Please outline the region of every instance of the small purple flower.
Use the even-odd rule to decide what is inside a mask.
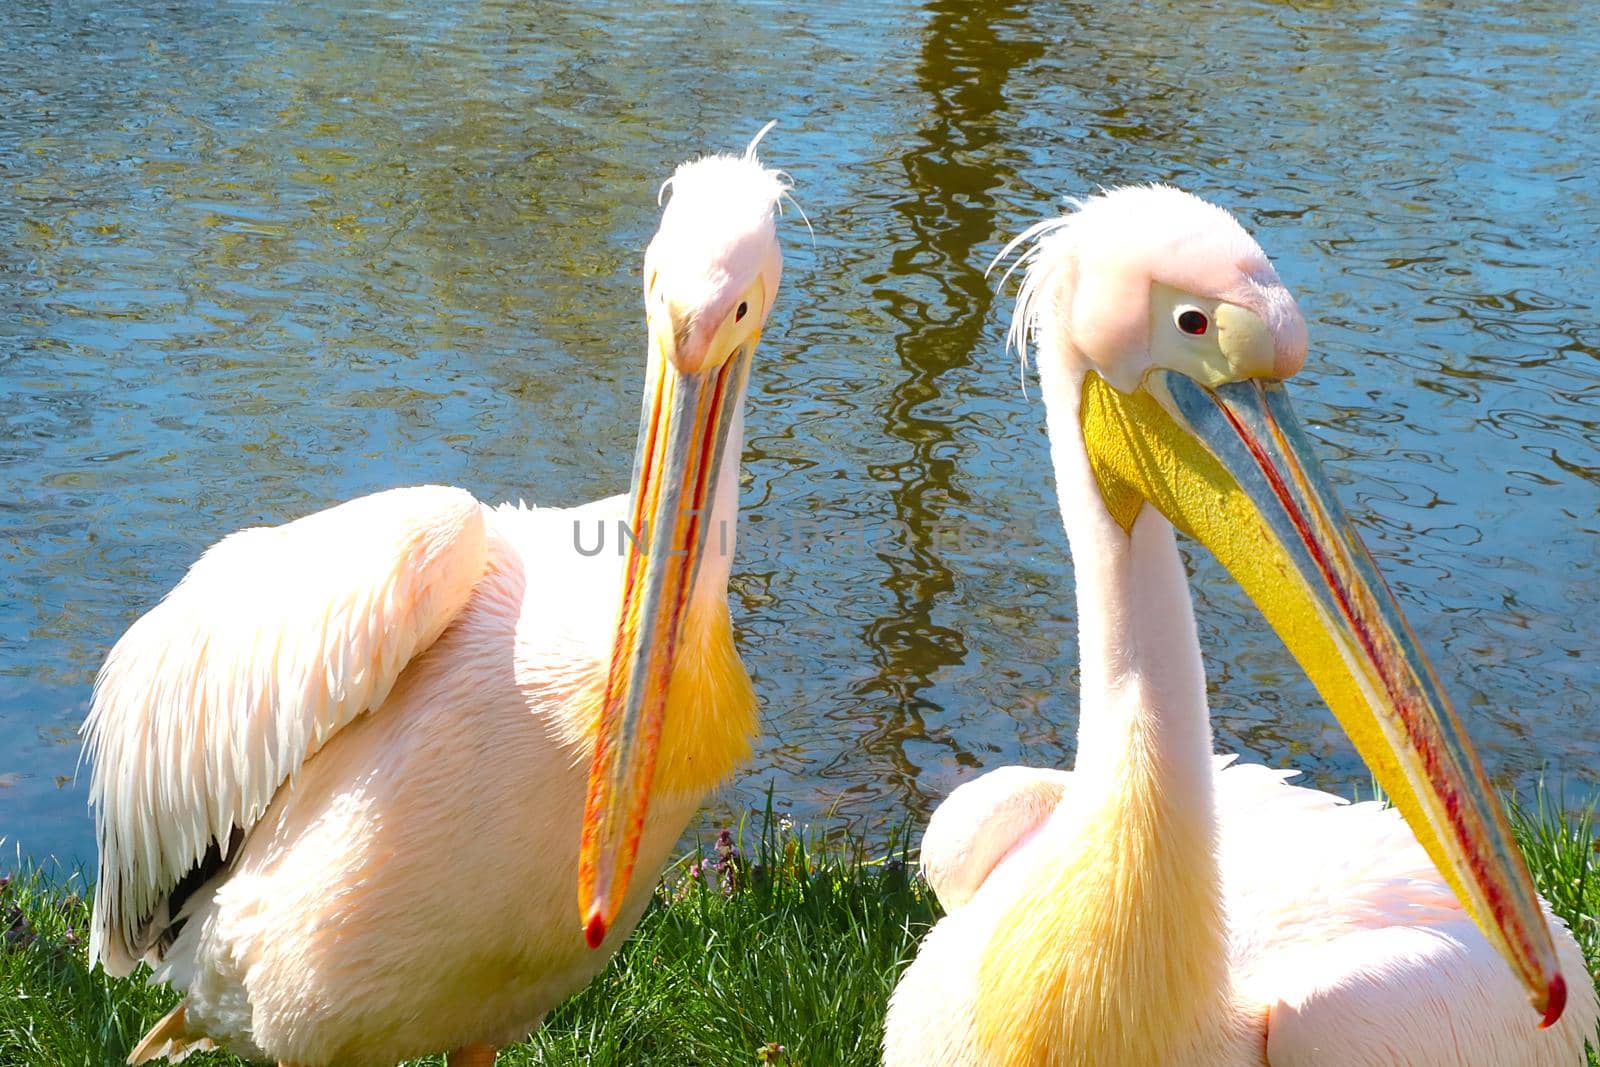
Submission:
[[[710,871],[716,872],[721,889],[725,895],[732,895],[738,885],[744,864],[741,851],[734,843],[734,838],[730,829],[724,829],[719,832],[713,850],[714,856],[705,861],[705,867]]]

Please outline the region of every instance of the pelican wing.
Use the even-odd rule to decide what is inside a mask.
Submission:
[[[1452,1067],[1459,1064],[1493,1064],[1497,1067],[1571,1067],[1584,1063],[1584,1038],[1595,1039],[1594,992],[1575,944],[1562,926],[1556,948],[1574,992],[1563,1019],[1546,1031],[1537,1028],[1538,1016],[1512,971],[1463,912],[1454,921],[1404,925],[1353,932],[1319,947],[1304,946],[1298,954],[1281,959],[1266,1019],[1267,1063],[1272,1067],[1390,1067]]]
[[[1373,802],[1352,804],[1327,793],[1287,784],[1294,772],[1242,764],[1219,771],[1216,779],[1222,874],[1228,908],[1236,991],[1266,1010],[1267,1062],[1273,1067],[1487,1064],[1521,1067],[1581,1064],[1584,1038],[1595,1036],[1596,1002],[1580,951],[1560,920],[1551,920],[1571,997],[1563,1019],[1543,1032],[1520,982],[1471,921],[1397,811]]]
[[[922,871],[948,913],[968,902],[998,864],[1024,844],[1057,806],[1072,775],[1064,771],[1013,766],[996,769],[958,787],[935,809],[920,849]]]
[[[483,508],[464,490],[430,486],[375,493],[280,526],[239,531],[210,548],[171,592],[128,630],[112,649],[97,679],[91,710],[83,728],[101,860],[90,953],[114,973],[126,973],[146,954],[159,953],[185,899],[221,867],[279,790],[329,738],[358,715],[382,704],[408,662],[434,642],[466,603],[488,564]]]

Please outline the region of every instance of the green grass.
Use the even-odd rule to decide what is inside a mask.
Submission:
[[[834,1067],[877,1064],[883,1015],[894,981],[937,912],[931,893],[913,876],[904,851],[891,848],[889,859],[872,859],[848,839],[817,840],[769,820],[748,852],[734,850],[735,834],[719,839],[696,869],[687,860],[669,872],[639,928],[601,977],[557,1011],[533,1041],[501,1053],[505,1065],[801,1064]],[[135,979],[113,980],[87,966],[84,939],[89,911],[79,878],[53,879],[32,870],[19,872],[0,891],[0,1066],[81,1067],[120,1064],[132,1043],[177,1000],[173,993]],[[1600,964],[1600,860],[1591,817],[1567,815],[1541,797],[1532,807],[1512,806],[1513,822],[1540,891],[1572,927],[1594,972]],[[214,1052],[185,1061],[198,1067],[239,1064],[234,1058]]]
[[[663,1065],[710,1064],[861,1065],[877,1063],[883,1016],[895,979],[937,913],[932,894],[910,871],[903,848],[873,860],[848,838],[816,839],[768,819],[756,840],[735,843],[742,835],[728,834],[706,849],[703,863],[682,862],[668,872],[638,929],[602,975],[553,1014],[532,1042],[501,1052],[502,1065]],[[78,877],[53,881],[37,871],[24,871],[0,891],[0,1066],[81,1067],[121,1064],[132,1044],[178,1000],[173,992],[134,979],[116,980],[86,965],[87,906]],[[184,1065],[220,1067],[242,1061],[211,1052],[193,1056]],[[418,1064],[442,1064],[438,1056]]]
[[[1507,806],[1511,821],[1538,893],[1551,905],[1553,911],[1565,921],[1582,949],[1591,981],[1600,991],[1600,840],[1595,837],[1593,806],[1579,816],[1568,815],[1541,787],[1531,808],[1512,798]],[[1600,1067],[1600,1034],[1590,1040],[1589,1067]],[[1569,982],[1582,981],[1582,976],[1566,976]]]

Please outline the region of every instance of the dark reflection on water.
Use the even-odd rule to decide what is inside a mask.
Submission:
[[[929,730],[926,716],[942,709],[926,695],[939,671],[965,662],[969,651],[962,629],[947,613],[959,561],[945,562],[940,525],[953,513],[970,513],[977,502],[960,475],[971,446],[964,438],[971,421],[956,417],[941,381],[950,371],[971,367],[993,295],[988,283],[970,268],[995,231],[993,191],[1000,179],[991,161],[1003,131],[1004,88],[1011,71],[1042,54],[1042,44],[1017,31],[1023,4],[974,5],[951,0],[933,5],[915,78],[932,109],[903,155],[905,193],[892,205],[900,221],[889,229],[893,251],[887,272],[862,277],[873,298],[897,324],[895,342],[901,368],[879,420],[890,437],[902,443],[897,461],[869,466],[865,476],[888,489],[889,512],[906,532],[902,554],[882,558],[890,571],[882,586],[890,595],[885,612],[863,628],[859,636],[875,667],[874,675],[853,688],[864,706],[878,708],[862,747],[887,770],[882,785],[925,802],[938,799],[918,786],[919,766],[911,746],[935,739],[966,767],[981,766],[958,738]]]
[[[1600,330],[1594,314],[1600,47],[1577,0],[1485,5],[1232,3],[1198,21],[1185,5],[929,4],[770,6],[375,2],[356,8],[24,1],[0,13],[0,834],[32,853],[89,854],[73,736],[107,645],[217,536],[394,484],[450,481],[488,498],[570,503],[620,489],[627,477],[637,405],[639,252],[654,223],[654,185],[687,153],[736,146],[773,117],[769,156],[791,171],[817,233],[787,224],[788,285],[754,376],[735,614],[766,708],[756,757],[707,818],[726,819],[772,785],[803,818],[830,811],[872,827],[928,805],[979,769],[1013,761],[1070,764],[1076,715],[1070,564],[1056,517],[1038,396],[1025,399],[1001,340],[1010,300],[996,300],[982,270],[1004,239],[1074,194],[1116,181],[1173,180],[1222,201],[1256,229],[1308,312],[1315,351],[1296,400],[1499,780],[1525,785],[1542,771],[1587,796],[1600,750],[1591,650],[1600,644]],[[1192,554],[1219,746],[1306,768],[1318,784],[1344,790],[1366,775],[1293,663],[1209,557]],[[795,537],[797,519],[848,537]]]

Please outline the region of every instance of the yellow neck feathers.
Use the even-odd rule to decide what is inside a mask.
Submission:
[[[1041,862],[996,925],[981,962],[975,1020],[984,1062],[1013,1067],[1193,1062],[1197,1052],[1222,1040],[1231,1021],[1225,934],[1208,806],[1198,813],[1165,790],[1135,721],[1123,765],[1106,767],[1072,795],[1099,806],[1068,827],[1044,829],[1061,837],[1054,847],[1039,849]]]
[[[697,598],[688,607],[667,701],[653,788],[664,793],[700,795],[710,791],[749,755],[751,743],[758,730],[755,693],[735,645],[725,596]]]
[[[663,719],[652,788],[657,793],[698,797],[710,791],[747,757],[758,728],[755,693],[737,651],[724,596],[693,598],[687,607]],[[601,660],[563,717],[562,733],[588,757],[592,752],[603,700],[608,664]]]

